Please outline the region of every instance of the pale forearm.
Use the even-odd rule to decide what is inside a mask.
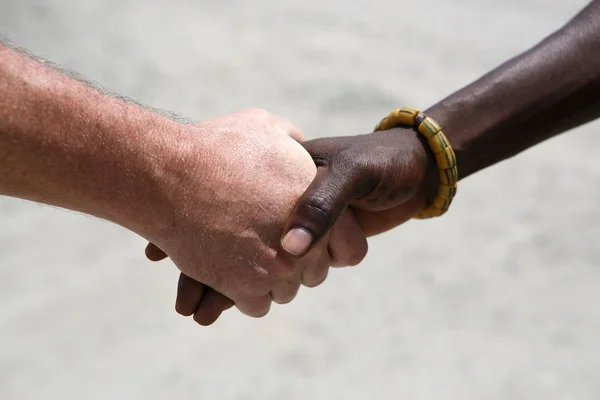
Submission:
[[[460,179],[514,155],[542,141],[600,116],[600,1],[595,0],[571,22],[534,48],[511,60],[472,84],[445,99],[426,112],[439,121],[456,151]]]
[[[31,200],[83,212],[113,221],[138,231],[151,222],[144,220],[144,215],[154,215],[161,210],[160,190],[156,186],[178,130],[177,124],[146,110],[107,96],[92,88],[46,67],[14,51],[0,45],[0,194]],[[145,208],[149,213],[138,212]]]

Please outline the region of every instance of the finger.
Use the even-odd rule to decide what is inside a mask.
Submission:
[[[334,137],[330,138],[322,138],[306,141],[301,144],[305,149],[313,158],[318,165],[323,165],[335,154],[341,151],[345,147],[346,137]],[[318,162],[324,162],[321,164]]]
[[[313,267],[309,267],[305,268],[302,272],[302,284],[307,287],[316,287],[324,282],[328,274],[329,270],[329,266],[325,265],[317,265]]]
[[[223,312],[233,307],[234,303],[232,300],[211,288],[207,287],[200,303],[194,314],[194,320],[199,324],[203,326],[208,326],[214,323],[220,316]]]
[[[272,300],[270,295],[266,293],[266,295],[259,297],[246,298],[236,299],[235,302],[236,307],[244,314],[256,318],[260,318],[266,315],[269,311],[271,306]]]
[[[423,209],[427,201],[427,194],[424,188],[404,203],[388,210],[378,212],[368,211],[352,208],[354,214],[364,232],[367,237],[373,236],[384,232],[406,222],[411,219]]]
[[[288,136],[289,136],[297,142],[300,143],[304,142],[305,138],[303,131],[299,128],[292,124],[292,126],[285,126],[284,130]]]
[[[160,261],[168,257],[167,254],[162,251],[162,250],[152,243],[148,243],[148,244],[145,250],[146,257],[151,261]]]
[[[286,304],[292,301],[296,296],[298,292],[301,285],[301,276],[296,277],[296,278],[280,282],[275,286],[271,292],[272,299],[275,303],[282,304]]]
[[[299,268],[301,281],[304,286],[311,287],[317,286],[323,282],[327,275],[331,261],[330,255],[327,246],[317,246],[303,257],[296,262],[301,267]],[[328,244],[329,240],[329,234],[322,241]]]
[[[365,235],[354,214],[351,209],[346,209],[332,228],[329,238],[328,248],[331,259],[331,265],[338,267],[353,266],[358,264],[363,260],[367,253],[368,249],[368,244]]]
[[[177,294],[175,308],[178,313],[184,316],[189,316],[194,314],[200,303],[205,292],[205,285],[181,273],[179,278]]]
[[[305,136],[301,128],[294,124],[290,121],[284,118],[271,114],[270,120],[274,124],[287,135],[296,141],[300,143],[305,142]]]
[[[365,194],[367,185],[371,184],[368,179],[360,178],[356,179],[352,167],[345,169],[332,164],[325,167],[319,168],[316,177],[296,203],[285,225],[281,246],[286,253],[293,257],[302,257],[327,233],[350,203]]]

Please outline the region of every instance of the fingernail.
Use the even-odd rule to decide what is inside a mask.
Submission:
[[[299,255],[305,252],[310,245],[312,241],[312,236],[309,232],[304,229],[300,228],[292,228],[284,237],[281,243],[282,247],[288,252],[293,255]]]

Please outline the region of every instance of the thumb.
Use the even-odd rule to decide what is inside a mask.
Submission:
[[[361,197],[366,193],[362,189],[366,185],[355,183],[351,173],[331,168],[331,165],[319,168],[316,177],[296,203],[285,225],[281,246],[283,250],[293,257],[302,257],[312,249],[316,243],[326,235],[345,209],[357,198]]]

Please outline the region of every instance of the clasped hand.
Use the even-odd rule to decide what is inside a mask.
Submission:
[[[282,304],[293,300],[302,284],[313,288],[324,281],[330,266],[356,265],[365,257],[367,250],[366,237],[385,231],[406,221],[420,211],[435,188],[434,165],[417,133],[409,129],[398,129],[350,137],[325,138],[305,142],[302,132],[290,122],[261,110],[245,110],[189,127],[171,177],[165,180],[174,212],[168,227],[152,235],[145,255],[154,262],[169,256],[181,271],[175,308],[181,315],[192,316],[200,325],[210,325],[227,309],[235,305],[242,313],[260,318],[268,313],[272,301]]]

